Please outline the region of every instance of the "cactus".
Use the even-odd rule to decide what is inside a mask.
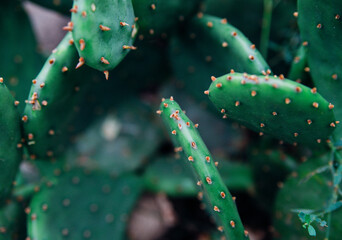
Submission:
[[[75,113],[74,106],[80,101],[82,94],[87,86],[87,79],[79,79],[74,77],[80,73],[86,78],[86,69],[75,70],[78,60],[76,49],[73,44],[73,40],[69,32],[49,57],[41,71],[33,82],[29,96],[22,119],[24,123],[25,134],[28,144],[30,152],[38,157],[50,157],[55,156],[64,148],[61,144],[66,137],[66,127]]]
[[[220,223],[219,229],[224,232],[224,235],[229,239],[248,239],[248,234],[244,229],[234,201],[227,188],[224,184],[216,167],[215,162],[198,133],[195,125],[189,120],[180,107],[172,98],[162,101],[160,109],[162,118],[167,126],[174,141],[177,147],[180,147],[186,156],[187,159],[194,169],[196,173],[200,183],[209,199],[214,211],[217,212]]]
[[[92,238],[97,239],[105,238],[110,236],[116,239],[125,239],[125,234],[126,224],[131,210],[134,206],[136,201],[140,195],[142,188],[139,178],[133,175],[128,175],[118,178],[114,181],[107,175],[100,172],[88,172],[83,169],[75,169],[61,175],[57,184],[51,187],[46,187],[34,196],[30,204],[31,211],[27,218],[28,224],[28,234],[31,239],[63,239],[67,237],[74,239]],[[60,212],[67,213],[62,215]]]
[[[0,2],[0,196],[0,240],[33,239],[129,239],[138,237],[150,240],[147,235],[162,239],[204,239],[243,240],[258,234],[262,239],[302,239],[315,236],[319,239],[339,239],[341,234],[342,182],[341,95],[340,90],[342,59],[340,55],[342,27],[342,4],[337,0],[325,1],[311,0],[186,0],[12,0]],[[30,1],[61,14],[72,19],[62,28],[67,34],[49,28],[49,44],[40,26],[49,22],[37,11],[29,5]],[[158,111],[162,118],[158,118],[154,112],[161,96],[175,96],[186,110],[186,114],[172,98],[163,101]],[[53,44],[59,45],[51,54],[40,51]]]
[[[261,74],[268,71],[269,67],[259,52],[251,42],[237,29],[228,23],[226,19],[219,18],[208,15],[199,14],[191,20],[188,27],[188,33],[184,39],[174,39],[171,46],[172,61],[177,77],[184,81],[186,90],[193,94],[198,99],[204,99],[202,93],[210,82],[210,76],[220,76],[227,73],[231,68],[236,71],[247,72],[251,74]]]
[[[118,1],[114,0],[98,0],[96,1],[90,0],[84,1],[75,1],[72,10],[72,32],[76,47],[80,56],[80,63],[84,63],[100,71],[106,71],[105,74],[110,70],[117,66],[130,50],[134,50],[136,48],[132,44],[137,32],[137,29],[135,25],[135,17],[131,0]],[[114,15],[114,19],[110,17]]]
[[[341,110],[341,93],[337,90],[342,87],[342,83],[341,79],[342,73],[342,59],[339,53],[340,49],[340,43],[342,40],[342,11],[341,13],[342,3],[338,0],[331,0],[328,5],[316,0],[312,1],[306,0],[298,0],[298,22],[303,42],[307,46],[308,62],[314,84],[323,96],[329,101],[334,102],[337,108],[336,115],[337,120],[342,119]],[[342,128],[338,127],[335,132],[336,139],[341,139],[342,135]],[[329,54],[326,53],[325,49],[326,45],[330,47]]]
[[[332,133],[336,125],[333,109],[333,105],[325,100],[315,89],[311,89],[305,86],[287,79],[280,77],[260,76],[236,73],[231,73],[218,78],[213,81],[207,93],[210,99],[217,108],[224,116],[238,121],[250,128],[262,134],[267,133],[282,140],[292,143],[300,143],[310,145],[314,145],[326,140]]]
[[[0,206],[8,196],[11,190],[13,181],[14,181],[20,163],[22,158],[22,148],[21,137],[20,120],[16,104],[14,99],[6,87],[3,82],[3,78],[0,78],[0,133],[1,131],[0,141]]]

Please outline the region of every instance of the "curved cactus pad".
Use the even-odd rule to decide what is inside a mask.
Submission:
[[[177,78],[183,82],[186,90],[192,94],[198,99],[202,99],[206,100],[202,93],[210,82],[211,75],[217,76],[221,76],[227,73],[231,68],[238,72],[247,72],[251,74],[261,74],[264,72],[269,71],[269,67],[260,53],[252,43],[247,39],[243,33],[229,23],[224,19],[208,15],[197,14],[189,23],[187,27],[188,34],[181,38],[173,38],[171,42],[170,58]]]
[[[125,239],[125,229],[130,213],[142,191],[142,186],[139,178],[132,175],[127,175],[114,179],[109,176],[99,172],[86,172],[81,169],[74,169],[59,178],[57,185],[45,188],[35,195],[30,204],[31,211],[28,217],[28,234],[31,239],[39,240],[56,239],[63,239],[67,238],[75,240],[94,239]]]
[[[184,151],[188,162],[192,166],[196,173],[199,180],[198,184],[202,186],[220,222],[219,230],[224,232],[227,239],[234,240],[248,239],[248,232],[244,231],[244,227],[241,222],[239,214],[237,210],[235,202],[224,183],[215,165],[215,162],[197,131],[196,127],[181,109],[179,105],[171,98],[167,100],[163,99],[160,108],[160,113],[165,123],[168,127],[172,139],[177,147],[176,149]]]
[[[15,106],[15,101],[3,82],[3,78],[0,78],[0,145],[0,204],[3,202],[9,193],[12,187],[12,184],[15,178],[21,159],[21,155],[22,151],[18,148],[21,140],[20,118],[17,110]]]
[[[310,145],[320,143],[326,140],[332,133],[336,125],[333,109],[333,105],[328,102],[319,94],[316,91],[298,83],[280,77],[260,76],[236,73],[231,73],[218,78],[213,78],[213,81],[208,92],[205,92],[216,107],[223,113],[223,117],[236,120],[253,130],[258,131],[262,134],[267,133],[275,137],[290,143],[300,143]]]
[[[24,123],[25,136],[28,142],[30,152],[38,157],[54,156],[63,150],[67,135],[67,127],[71,120],[77,113],[77,105],[82,97],[84,90],[91,80],[89,74],[89,69],[84,68],[75,70],[75,67],[78,61],[78,57],[76,49],[73,44],[71,33],[68,33],[49,57],[39,74],[33,82],[29,96],[29,100],[25,108],[23,117]]]
[[[110,70],[117,66],[126,55],[130,49],[136,49],[132,44],[136,33],[134,12],[131,0],[83,0],[81,1],[74,1],[72,12],[72,24],[73,28],[72,32],[79,55],[86,64],[98,70],[103,71]]]

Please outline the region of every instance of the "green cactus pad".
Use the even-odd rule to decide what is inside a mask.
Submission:
[[[280,77],[260,76],[236,73],[231,73],[216,79],[210,86],[208,94],[210,99],[219,111],[223,113],[224,118],[229,118],[238,121],[249,128],[258,132],[270,134],[275,137],[290,143],[299,143],[309,145],[324,143],[334,130],[336,125],[332,105],[328,102],[316,91],[298,83]]]
[[[70,9],[71,9],[73,4],[73,0],[30,0],[30,1],[40,5],[63,14],[68,15],[70,14]]]
[[[19,203],[14,201],[10,201],[10,202],[0,208],[0,240],[8,240],[25,239],[26,235],[25,236],[26,232],[25,230],[26,226],[25,215],[24,209],[21,207]]]
[[[329,183],[332,178],[329,170],[322,173],[317,173],[314,175],[311,174],[317,169],[328,165],[329,158],[328,160],[326,156],[316,159],[310,159],[302,165],[287,179],[282,188],[278,193],[276,200],[274,216],[274,224],[275,230],[274,239],[288,240],[307,239],[317,239],[321,240],[325,239],[326,231],[330,230],[329,240],[337,240],[341,239],[342,230],[340,221],[342,217],[342,208],[332,212],[330,225],[328,222],[328,227],[321,228],[319,224],[313,223],[313,224],[318,236],[309,238],[308,230],[302,227],[303,223],[299,220],[298,213],[293,211],[297,209],[316,210],[320,210],[329,206],[329,202],[331,199],[333,188]],[[327,222],[327,215],[325,215],[320,217]],[[307,177],[311,175],[311,179]]]
[[[305,44],[307,44],[308,58],[309,69],[315,85],[320,93],[329,101],[335,105],[336,120],[342,121],[342,97],[340,89],[342,89],[342,56],[341,52],[342,32],[342,1],[338,0],[333,0],[326,2],[318,0],[300,0],[298,3],[298,21],[302,39]],[[338,140],[342,140],[342,127],[340,126],[335,130],[335,135]]]
[[[21,143],[21,137],[20,118],[17,109],[15,105],[15,101],[3,82],[3,78],[0,78],[0,135],[0,202],[0,206],[8,195],[12,187],[12,184],[16,176],[18,170],[19,164],[22,158],[22,153],[20,145]]]
[[[185,89],[198,99],[207,101],[202,93],[210,83],[210,76],[221,76],[232,69],[239,72],[246,72],[252,74],[261,74],[269,69],[269,67],[259,52],[251,42],[237,29],[231,25],[224,19],[219,18],[208,15],[200,15],[193,18],[190,22],[187,28],[187,35],[181,39],[174,38],[171,42],[170,59],[177,78],[183,82]]]
[[[72,119],[77,113],[76,105],[78,104],[90,81],[89,73],[86,68],[75,70],[78,60],[78,55],[76,49],[73,44],[71,33],[68,33],[49,57],[31,88],[28,101],[23,115],[25,135],[31,153],[41,158],[50,157],[63,151],[66,143],[67,131],[67,127]]]
[[[86,0],[82,1],[75,1],[74,3],[72,15],[73,29],[73,37],[79,54],[87,65],[101,71],[105,71],[110,70],[117,66],[130,50],[135,48],[132,44],[137,31],[135,24],[135,17],[131,0],[123,0],[119,1],[115,0]]]
[[[196,12],[201,1],[202,0],[189,0],[185,1],[181,0],[171,0],[173,1],[165,0],[132,0],[135,14],[138,19],[137,23],[142,34],[147,35],[153,35],[158,36],[169,33],[172,29],[174,27]]]
[[[31,24],[27,15],[21,5],[21,1],[1,1],[0,6],[0,13],[2,17],[0,19],[0,36],[5,36],[0,38],[0,52],[1,56],[0,61],[0,77],[4,77],[4,82],[14,97],[19,103],[18,107],[20,113],[23,111],[27,97],[33,79],[39,71],[43,62],[42,58],[37,51],[38,47]]]
[[[128,219],[133,208],[142,191],[142,183],[140,179],[133,175],[125,175],[118,178],[112,178],[108,175],[98,172],[89,172],[82,169],[74,169],[69,172],[64,174],[59,180],[58,184],[49,188],[47,187],[43,189],[32,198],[30,205],[31,212],[28,216],[28,236],[32,239],[39,240],[56,239],[56,240],[68,238],[75,240],[82,239],[104,239],[108,238],[120,240],[121,239],[126,239],[125,234]]]
[[[216,213],[218,220],[219,230],[223,231],[226,237],[231,240],[248,239],[248,233],[244,231],[244,227],[241,221],[234,201],[223,181],[215,165],[215,162],[201,138],[195,126],[185,114],[177,103],[171,98],[167,100],[163,99],[160,108],[160,113],[161,115],[178,150],[182,150],[182,151],[186,157],[186,161],[192,166],[199,180],[200,185],[202,186],[212,206],[212,211]]]

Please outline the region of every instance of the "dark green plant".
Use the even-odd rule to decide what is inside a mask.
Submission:
[[[25,239],[35,240],[56,239],[132,239],[127,230],[135,231],[129,220],[139,200],[146,194],[162,194],[167,196],[176,210],[179,224],[164,234],[163,239],[199,239],[205,235],[210,239],[243,240],[256,230],[263,232],[265,239],[293,239],[310,238],[339,240],[342,233],[341,221],[342,205],[342,130],[340,123],[342,116],[342,59],[341,55],[342,29],[342,2],[338,0],[325,1],[313,0],[108,0],[30,0],[70,18],[64,37],[50,55],[40,51],[22,0],[0,2],[0,240]],[[164,100],[163,96],[174,96],[187,113],[171,98]],[[192,204],[199,200],[202,211]],[[193,201],[190,208],[185,199]],[[155,112],[160,114],[165,126]]]

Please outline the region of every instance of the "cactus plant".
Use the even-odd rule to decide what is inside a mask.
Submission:
[[[342,204],[341,100],[340,83],[342,60],[340,56],[342,25],[342,3],[337,0],[327,2],[315,0],[243,0],[239,1],[217,0],[30,0],[26,1],[14,0],[0,2],[0,239],[135,239],[135,235],[144,240],[167,239],[201,239],[244,240],[256,234],[265,239],[305,239],[309,236],[319,239],[338,239],[342,230],[340,217]],[[64,36],[52,27],[44,33],[39,26],[49,23],[39,13],[45,8],[60,13],[67,24],[60,29]],[[46,34],[57,33],[47,39],[58,47],[50,53],[43,52]],[[173,98],[163,100],[158,110],[160,96],[174,96],[188,112],[183,111]],[[38,12],[29,2],[43,6]],[[159,222],[157,234],[153,228],[155,220]]]

